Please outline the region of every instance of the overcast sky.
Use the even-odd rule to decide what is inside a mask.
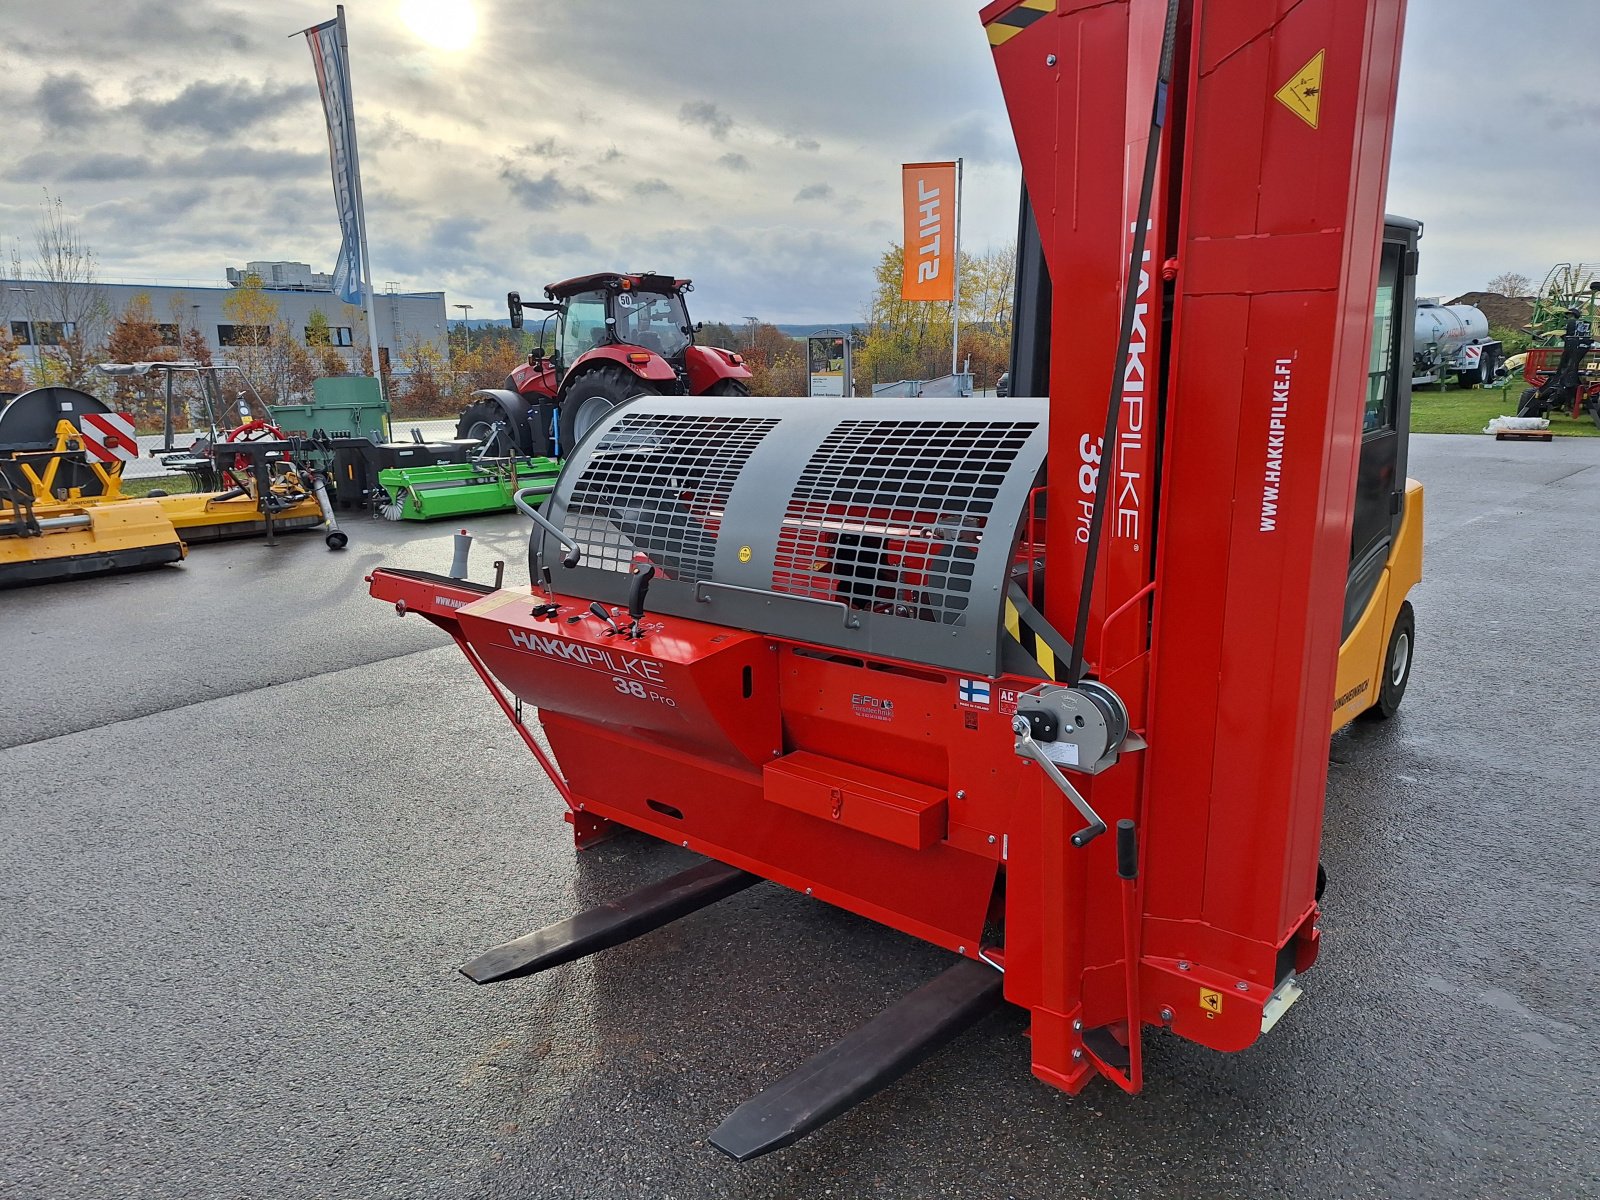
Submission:
[[[976,20],[978,0],[818,0],[781,6],[752,0],[352,0],[346,5],[375,278],[477,304],[473,317],[504,316],[504,294],[596,268],[656,270],[695,278],[694,314],[703,319],[858,320],[876,260],[898,233],[898,163],[961,156],[967,161],[963,244],[978,250],[1008,242],[1015,232],[1018,167],[986,40]],[[285,35],[332,15],[332,0],[0,0],[0,236],[28,238],[44,190],[60,195],[100,257],[104,279],[222,283],[222,268],[252,259],[298,259],[330,271],[338,243],[323,127],[306,43]],[[1555,261],[1600,258],[1591,209],[1600,175],[1600,104],[1588,97],[1598,10],[1595,0],[1411,0],[1389,209],[1426,222],[1421,291],[1456,294],[1511,269],[1539,279]],[[412,20],[417,10],[446,10],[444,21]]]

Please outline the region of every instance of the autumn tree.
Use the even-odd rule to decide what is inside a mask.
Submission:
[[[10,335],[9,328],[0,327],[0,392],[20,392],[28,389],[29,384],[22,365],[22,349],[20,343]]]
[[[453,415],[460,407],[451,380],[451,363],[432,341],[410,333],[404,340],[397,356],[406,373],[400,394],[390,393],[394,415],[413,419]]]
[[[223,299],[222,310],[231,327],[229,344],[224,347],[226,359],[240,368],[247,380],[265,402],[273,402],[278,394],[272,383],[281,365],[272,345],[280,310],[275,299],[265,290],[259,277],[251,273]]]
[[[107,357],[111,362],[124,364],[153,361],[171,361],[174,349],[165,345],[155,320],[149,296],[139,292],[112,324],[107,343]],[[132,413],[137,421],[147,422],[159,419],[164,411],[165,381],[157,372],[146,375],[119,377],[114,384],[115,400],[118,408]]]
[[[952,303],[902,300],[903,248],[895,244],[886,251],[874,273],[875,286],[865,314],[866,327],[854,360],[855,376],[863,391],[871,385],[905,379],[930,379],[950,374]],[[957,361],[970,366],[978,388],[992,387],[999,374],[1007,369],[1012,333],[1016,246],[1007,245],[983,255],[961,254],[961,319]]]

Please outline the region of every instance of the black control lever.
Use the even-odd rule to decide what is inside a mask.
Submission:
[[[627,602],[628,612],[632,622],[630,636],[634,639],[641,637],[641,623],[646,613],[645,602],[650,583],[656,572],[654,565],[647,563],[635,563],[630,572],[630,582]]]
[[[590,606],[590,612],[604,621],[610,628],[610,633],[621,635],[622,629],[615,619],[600,601],[593,601]]]

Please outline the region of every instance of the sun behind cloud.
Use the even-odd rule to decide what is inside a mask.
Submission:
[[[399,10],[401,19],[412,32],[434,49],[450,52],[462,51],[470,44],[476,31],[477,20],[473,0],[402,0]]]

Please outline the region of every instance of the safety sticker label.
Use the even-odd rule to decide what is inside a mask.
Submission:
[[[999,690],[998,709],[999,713],[1004,716],[1013,716],[1018,710],[1018,692],[1014,689],[1003,688]]]
[[[1222,1011],[1223,995],[1220,991],[1205,988],[1201,988],[1199,1002],[1202,1009],[1212,1016],[1218,1015]]]
[[[1314,129],[1318,129],[1325,54],[1325,50],[1320,51],[1275,94],[1275,98]]]

